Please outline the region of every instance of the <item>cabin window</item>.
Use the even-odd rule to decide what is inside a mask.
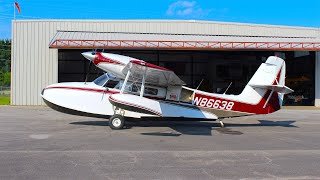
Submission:
[[[139,91],[140,93],[140,87],[136,86],[138,85],[132,84],[131,88],[131,92],[134,92],[135,93]]]
[[[135,94],[139,94],[141,89],[141,86],[137,85],[133,83],[128,82],[126,85],[125,90],[126,92],[130,92]],[[149,95],[156,96],[158,95],[158,89],[155,88],[145,87],[144,92],[145,95]],[[116,85],[112,86],[116,89],[121,89],[122,85],[123,85],[123,81],[118,82],[114,81]],[[109,84],[109,80],[107,84]],[[110,87],[112,87],[111,85]]]
[[[145,87],[144,94],[151,95],[157,95],[158,93],[158,89],[151,88]]]
[[[192,102],[194,91],[192,91],[188,89],[182,88],[180,96],[180,101],[183,102],[188,103],[192,103]]]
[[[105,83],[104,87],[113,88],[119,83],[119,81],[109,80],[108,80],[106,84]]]
[[[128,82],[125,87],[125,92],[129,92],[138,93],[136,92],[140,91],[139,87],[136,85],[132,83]],[[114,87],[115,89],[119,89],[119,90],[121,89],[123,85],[123,81],[119,81]]]

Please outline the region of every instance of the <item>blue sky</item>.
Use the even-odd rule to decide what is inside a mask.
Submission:
[[[160,0],[156,1],[148,0],[121,0],[115,1],[103,0],[93,0],[89,1],[79,0],[18,0],[21,8],[21,13],[16,16],[17,19],[171,19],[194,20],[204,20],[248,23],[267,24],[295,26],[320,27],[320,0],[266,0],[210,0]],[[13,5],[14,1],[10,0],[0,0],[0,38],[11,38],[11,21],[13,18]]]

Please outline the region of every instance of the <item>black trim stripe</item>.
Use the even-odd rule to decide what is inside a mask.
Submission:
[[[162,114],[161,113],[156,111],[143,106],[138,105],[126,102],[125,102],[115,99],[111,96],[109,96],[109,100],[111,104],[117,107],[131,111],[136,112],[147,114],[157,115],[158,116],[162,116]]]

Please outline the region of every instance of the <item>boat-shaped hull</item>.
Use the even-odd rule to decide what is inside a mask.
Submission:
[[[73,82],[75,83],[59,83],[51,85],[47,87],[42,91],[41,95],[45,103],[51,108],[58,111],[65,113],[76,115],[94,117],[105,117],[107,118],[114,115],[114,107],[109,101],[109,96],[113,94],[118,94],[119,90],[115,89],[107,88],[96,85],[93,83]],[[133,117],[138,118],[144,116],[148,116],[148,114],[130,111],[125,114],[129,117]]]

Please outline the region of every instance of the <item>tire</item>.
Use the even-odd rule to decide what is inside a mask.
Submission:
[[[109,127],[114,130],[118,130],[123,129],[124,125],[125,125],[125,121],[123,116],[119,115],[113,115],[109,120]]]

